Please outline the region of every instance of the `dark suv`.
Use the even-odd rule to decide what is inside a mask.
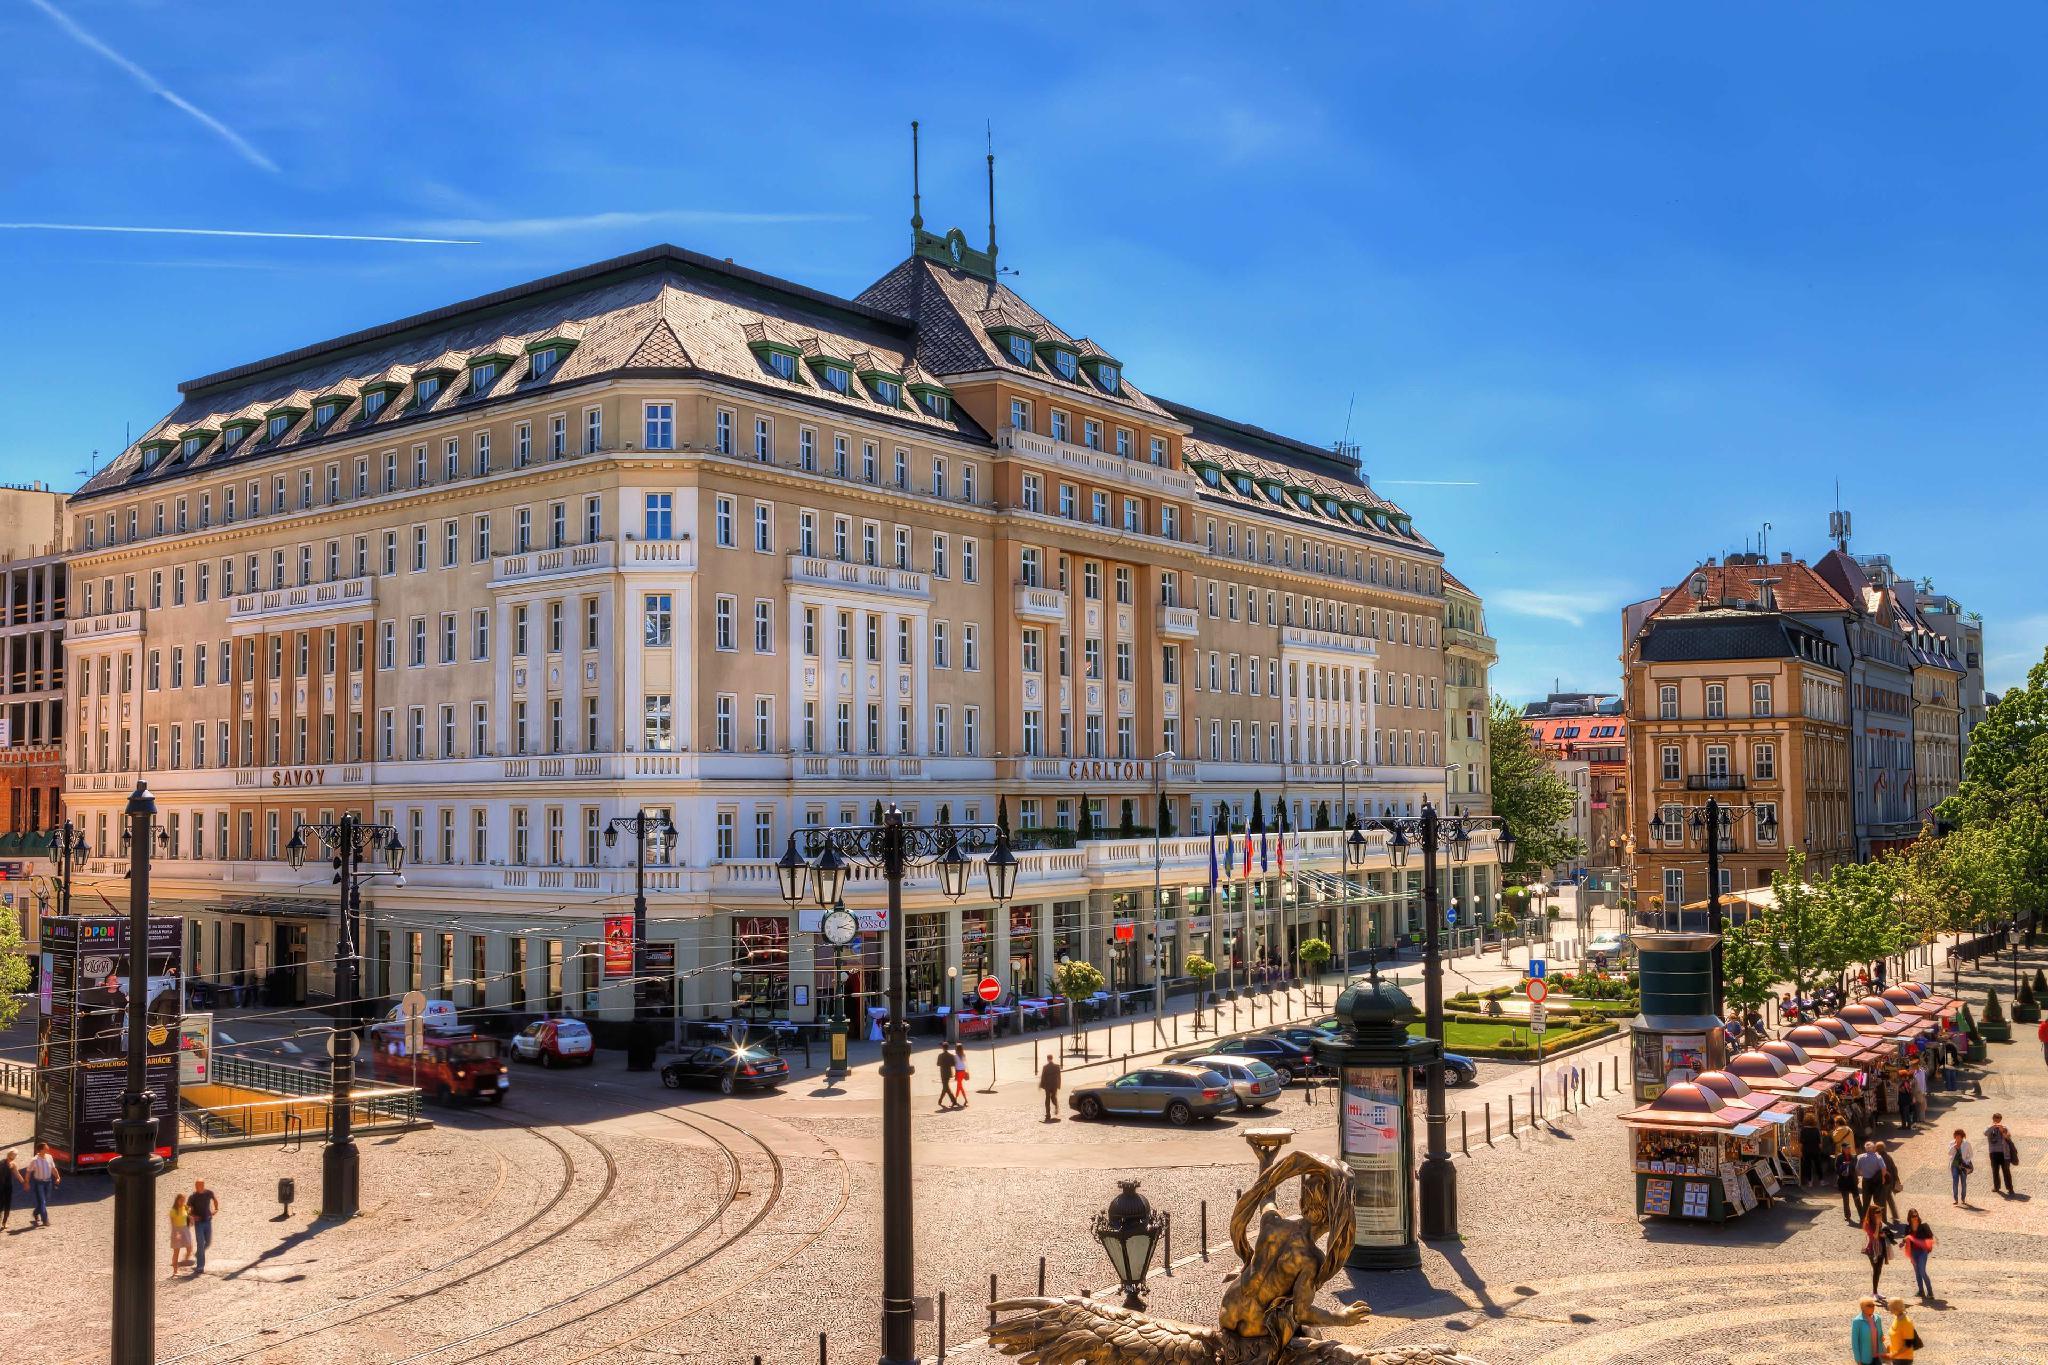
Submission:
[[[1266,1036],[1229,1038],[1202,1048],[1172,1055],[1166,1060],[1177,1063],[1211,1055],[1244,1055],[1263,1061],[1284,1075],[1296,1079],[1316,1071],[1317,1063],[1310,1050],[1297,1043],[1281,1038]]]

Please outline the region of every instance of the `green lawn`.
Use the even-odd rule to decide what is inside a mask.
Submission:
[[[1443,1029],[1446,1050],[1463,1053],[1484,1053],[1506,1048],[1534,1048],[1534,1037],[1527,1032],[1526,1023],[1518,1025],[1508,1021],[1497,1023],[1473,1023],[1447,1019]],[[1554,1029],[1544,1035],[1546,1048],[1568,1039],[1575,1041],[1583,1029],[1567,1030]],[[1420,1022],[1410,1025],[1409,1032],[1414,1036],[1422,1036],[1425,1030]]]

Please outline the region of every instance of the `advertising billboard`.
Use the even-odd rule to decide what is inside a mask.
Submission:
[[[58,1160],[70,1171],[105,1165],[115,1159],[114,1128],[126,1082],[127,1031],[132,969],[126,916],[55,917],[42,922],[41,947],[45,970],[38,1041],[39,1099],[35,1137],[50,1145]],[[180,968],[183,924],[177,917],[151,916],[142,978],[147,996],[147,1082],[157,1123],[156,1154],[167,1159],[175,1154],[183,989]]]

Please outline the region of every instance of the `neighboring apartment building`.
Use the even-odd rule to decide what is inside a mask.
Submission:
[[[0,486],[0,871],[9,881],[47,873],[47,833],[61,818],[64,771],[61,743],[64,683],[65,566],[62,558],[65,498],[40,484]]]
[[[1858,856],[1851,802],[1852,764],[1847,664],[1841,648],[1803,615],[1842,610],[1831,588],[1804,564],[1774,564],[1773,598],[1786,610],[1768,610],[1756,596],[1742,597],[1736,583],[1754,577],[1755,564],[1704,565],[1645,612],[1624,653],[1632,830],[1636,848],[1635,895],[1639,906],[1673,908],[1704,899],[1708,894],[1706,832],[1691,823],[1712,796],[1735,816],[1722,840],[1720,864],[1724,892],[1766,886],[1791,849],[1805,852],[1814,878]]]
[[[1583,876],[1600,890],[1619,890],[1629,830],[1628,725],[1619,696],[1605,694],[1553,694],[1544,701],[1526,704],[1521,720],[1533,739],[1552,755],[1552,769],[1579,794],[1578,810],[1570,832],[1585,844],[1585,854],[1566,867],[1552,870],[1555,878]]]
[[[838,983],[813,934],[818,912],[781,903],[772,864],[795,829],[862,822],[884,801],[921,820],[992,821],[1005,797],[1014,829],[1150,821],[1158,784],[1173,816],[1156,912],[1151,838],[1026,852],[1013,907],[947,903],[927,877],[909,887],[906,922],[915,1005],[944,1004],[948,969],[988,970],[1033,991],[1064,955],[1110,963],[1113,922],[1136,917],[1174,975],[1195,952],[1224,963],[1290,941],[1281,921],[1328,936],[1336,908],[1268,873],[1252,939],[1207,901],[1208,839],[1219,801],[1241,820],[1257,791],[1307,830],[1320,812],[1407,816],[1446,793],[1445,578],[1440,550],[1347,459],[1141,390],[1103,347],[1053,324],[996,278],[994,254],[915,228],[911,256],[851,300],[667,246],[639,252],[187,382],[179,405],[73,499],[69,802],[101,851],[138,776],[154,790],[174,852],[155,874],[166,907],[189,915],[188,972],[273,979],[288,999],[327,991],[332,896],[281,861],[296,824],[353,812],[395,825],[409,852],[404,883],[370,883],[369,991],[420,989],[467,1004],[622,1015],[628,989],[599,975],[602,918],[631,901],[631,841],[606,849],[606,823],[639,810],[671,812],[681,836],[649,857],[650,937],[677,1004],[692,1013],[818,1018]],[[1394,872],[1377,833],[1362,878],[1382,942],[1419,924],[1420,869]],[[1499,894],[1490,841],[1482,837],[1450,889],[1484,910]],[[1338,867],[1335,832],[1302,834],[1288,871]],[[855,993],[880,988],[881,932],[846,961]],[[863,876],[848,895],[876,931],[878,884]],[[1364,910],[1351,908],[1345,938],[1365,943]]]
[[[1451,805],[1479,815],[1491,811],[1490,732],[1491,703],[1490,670],[1498,658],[1496,642],[1487,632],[1483,604],[1478,595],[1446,570],[1443,575],[1445,593],[1443,638],[1448,738],[1446,757]]]
[[[1901,633],[1895,578],[1887,561],[1875,556],[1867,566],[1837,547],[1814,564],[1814,572],[1832,588],[1848,608],[1841,615],[1809,618],[1847,651],[1858,857],[1866,859],[1909,845],[1921,830],[1923,806],[1917,795],[1914,734],[1914,661],[1908,639]]]

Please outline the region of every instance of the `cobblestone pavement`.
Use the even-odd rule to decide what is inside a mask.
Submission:
[[[253,1147],[189,1155],[165,1191],[202,1176],[229,1200],[206,1279],[160,1283],[161,1362],[292,1362],[716,1362],[809,1365],[825,1333],[831,1361],[873,1360],[878,1346],[880,1081],[867,1061],[840,1087],[806,1074],[777,1094],[729,1097],[666,1091],[608,1054],[587,1072],[519,1068],[504,1112],[442,1111],[437,1128],[364,1143],[365,1216],[343,1227],[315,1225],[319,1151]],[[1830,1192],[1716,1229],[1635,1220],[1613,1096],[1486,1147],[1474,1115],[1472,1154],[1457,1161],[1465,1242],[1428,1250],[1420,1273],[1337,1280],[1338,1297],[1363,1296],[1376,1316],[1344,1335],[1361,1343],[1448,1341],[1492,1363],[1833,1361],[1868,1273]],[[1044,1033],[1005,1043],[991,1095],[981,1045],[968,1109],[939,1112],[929,1044],[920,1047],[914,1081],[919,1292],[933,1300],[919,1346],[936,1351],[940,1294],[951,1359],[982,1363],[991,1274],[999,1297],[1035,1292],[1069,1293],[1100,1289],[1110,1276],[1088,1223],[1129,1176],[1173,1219],[1174,1274],[1154,1276],[1154,1307],[1195,1322],[1212,1321],[1225,1275],[1228,1207],[1254,1170],[1238,1115],[1191,1127],[1042,1120],[1030,1059]],[[2048,1175],[2048,1079],[2028,1043],[1995,1049],[1982,1100],[1959,1100],[1902,1149],[1907,1190],[1942,1234],[1932,1273],[1947,1300],[1919,1318],[1929,1361],[2048,1360],[2048,1302],[2031,1291],[2048,1269],[2048,1223],[2027,1199],[1992,1199],[1982,1158],[1973,1210],[1942,1204],[1941,1133],[1959,1123],[1975,1134],[2002,1107],[2027,1153],[2023,1194]],[[0,1352],[37,1362],[105,1359],[111,1206],[103,1180],[70,1183],[52,1230],[0,1238],[21,1287],[0,1310]],[[1298,1090],[1255,1120],[1294,1126],[1303,1145],[1335,1150],[1333,1107]],[[1490,1064],[1454,1101],[1470,1110],[1527,1090],[1533,1068]],[[281,1224],[269,1194],[282,1173],[297,1177],[303,1203]],[[0,1138],[25,1134],[27,1115],[0,1112]],[[1110,1078],[1115,1062],[1070,1072],[1070,1084]],[[1886,1287],[1904,1289],[1911,1274],[1894,1265]],[[1615,1045],[1569,1059],[1587,1068]],[[1206,1211],[1212,1260],[1199,1255]]]

